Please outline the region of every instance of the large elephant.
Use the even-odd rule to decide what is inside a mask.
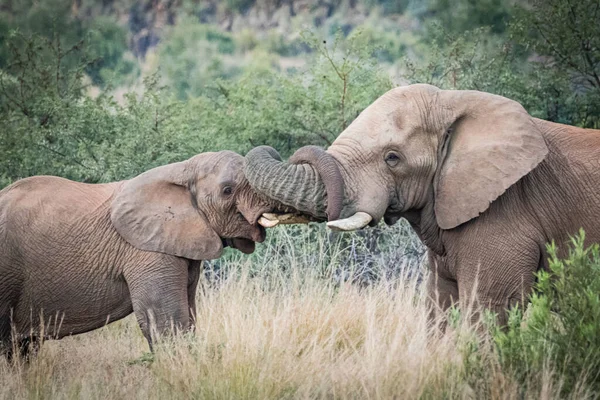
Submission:
[[[273,206],[252,191],[243,174],[244,157],[229,151],[199,154],[185,161],[154,168],[130,180],[105,184],[84,184],[53,176],[37,176],[18,181],[0,191],[0,351],[10,352],[12,343],[23,343],[40,335],[56,338],[88,331],[125,317],[133,311],[151,348],[153,336],[174,328],[184,330],[193,326],[195,315],[195,295],[202,260],[218,258],[228,245],[247,253],[252,253],[256,242],[263,242],[265,230],[256,223],[262,214]]]
[[[553,239],[560,243],[583,227],[589,242],[600,242],[600,131],[567,126],[531,117],[519,103],[500,96],[474,91],[447,91],[428,85],[419,84],[394,89],[383,95],[361,113],[326,151],[310,146],[299,149],[287,164],[276,160],[273,148],[257,147],[247,155],[246,175],[252,186],[259,192],[321,220],[329,219],[328,225],[333,229],[352,230],[376,224],[382,217],[388,225],[403,217],[408,220],[429,251],[433,273],[428,284],[429,293],[445,308],[455,301],[467,300],[472,295],[498,313],[503,323],[506,308],[523,300],[534,283],[534,273],[548,264],[544,245]]]

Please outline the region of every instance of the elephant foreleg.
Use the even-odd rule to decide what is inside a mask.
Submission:
[[[188,302],[188,266],[189,262],[183,259],[172,257],[165,257],[160,266],[149,267],[138,274],[129,277],[128,281],[134,313],[144,336],[147,340],[151,351],[153,351],[153,344],[161,337],[189,329],[190,323],[190,310]]]
[[[195,332],[196,316],[196,295],[198,283],[202,268],[202,261],[191,261],[188,271],[188,283],[187,292],[188,296],[189,318],[189,327],[190,331]]]
[[[20,354],[22,360],[28,361],[38,353],[40,347],[40,343],[39,339],[35,336],[30,336],[32,337],[27,337],[19,340],[18,344],[18,350]]]
[[[9,313],[4,314],[0,314],[0,356],[4,355],[10,358],[12,351],[11,328],[11,318]]]
[[[498,325],[503,326],[507,324],[508,310],[512,307],[525,304],[533,286],[535,278],[534,274],[539,263],[540,254],[536,245],[526,246],[515,243],[502,249],[489,249],[483,248],[479,259],[461,260],[458,276],[460,304],[462,308],[471,310],[471,319],[475,324],[480,318],[482,309],[486,309],[496,314]]]
[[[454,304],[458,302],[459,296],[458,286],[456,281],[447,277],[445,273],[445,267],[442,259],[434,254],[430,250],[429,255],[430,272],[427,283],[427,295],[431,306],[430,317],[433,322],[439,323],[442,330],[445,326],[445,319],[447,310]]]

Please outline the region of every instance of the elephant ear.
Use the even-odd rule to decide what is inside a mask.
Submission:
[[[194,164],[190,160],[154,168],[124,183],[111,203],[111,220],[118,233],[128,242],[138,249],[164,253],[195,260],[212,259],[217,258],[221,255],[223,248],[221,239],[211,227],[206,219],[195,206],[195,189],[196,175]]]
[[[440,98],[453,115],[454,123],[446,131],[440,143],[439,163],[434,184],[435,196],[435,213],[438,224],[442,229],[452,229],[468,221],[488,209],[489,205],[520,179],[534,169],[547,156],[548,150],[541,132],[531,117],[519,103],[500,96],[474,91],[446,91],[440,94]]]

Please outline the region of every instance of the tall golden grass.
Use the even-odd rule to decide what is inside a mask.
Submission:
[[[429,309],[426,297],[415,274],[404,273],[392,279],[381,279],[367,287],[324,277],[316,268],[308,269],[289,256],[284,267],[280,248],[270,242],[258,261],[236,256],[221,264],[221,278],[216,281],[203,279],[197,300],[197,332],[162,342],[151,356],[133,316],[90,333],[44,343],[38,355],[28,363],[18,361],[11,365],[0,359],[0,398],[5,399],[134,399],[177,399],[181,398],[232,399],[330,398],[334,399],[493,398],[557,398],[561,381],[548,369],[528,387],[521,387],[501,369],[489,341],[477,335],[477,329],[465,323],[451,324],[443,334],[428,319]],[[283,233],[278,240],[297,242],[297,237]]]

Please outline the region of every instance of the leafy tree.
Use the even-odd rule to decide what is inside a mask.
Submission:
[[[600,47],[596,44],[598,24],[592,24],[586,10],[594,10],[593,5],[569,8],[559,1],[535,3],[533,9],[521,9],[510,24],[505,37],[491,34],[490,28],[480,28],[460,34],[452,34],[439,26],[422,58],[406,61],[406,76],[409,81],[431,83],[444,88],[481,90],[505,96],[521,102],[532,115],[552,121],[592,128],[600,126],[600,95],[596,85],[600,56]],[[573,23],[559,19],[566,6],[571,15]],[[574,47],[588,49],[581,52]]]
[[[568,122],[586,127],[600,128],[600,2],[593,0],[574,1],[570,0],[533,0],[530,7],[525,7],[520,10],[513,28],[512,38],[531,49],[538,64],[553,71],[562,78],[570,82],[572,96],[567,103],[571,102],[579,111],[577,116],[572,118]]]
[[[2,144],[0,148],[0,187],[17,179],[33,175],[50,174],[86,182],[98,182],[122,179],[142,172],[150,167],[182,159],[207,149],[203,147],[192,148],[199,143],[189,140],[195,130],[194,125],[188,123],[186,109],[159,87],[155,76],[146,80],[146,93],[139,98],[133,94],[127,95],[124,104],[119,104],[109,95],[103,94],[95,99],[85,96],[83,89],[85,72],[91,62],[86,56],[85,41],[65,48],[60,39],[49,40],[44,37],[16,35],[11,38],[12,56],[7,67],[0,74],[0,120],[4,128]]]

